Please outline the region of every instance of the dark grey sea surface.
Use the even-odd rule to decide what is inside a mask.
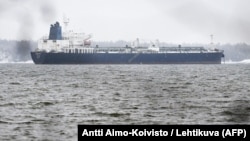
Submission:
[[[62,140],[73,141],[77,140],[77,125],[82,124],[162,124],[166,125],[173,124],[250,124],[250,64],[232,64],[210,65],[45,65],[23,64],[0,64],[0,140]]]

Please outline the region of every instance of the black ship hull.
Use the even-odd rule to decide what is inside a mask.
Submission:
[[[31,52],[31,56],[34,63],[37,64],[221,64],[221,58],[225,56],[223,54],[222,52],[218,52],[196,53],[63,53],[59,53],[35,52]]]

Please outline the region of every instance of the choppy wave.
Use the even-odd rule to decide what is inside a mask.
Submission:
[[[250,59],[244,59],[246,60],[238,61],[234,61],[230,60],[225,62],[227,64],[250,64]]]
[[[5,60],[0,60],[0,64],[7,64],[12,63],[10,64],[15,63],[25,63],[32,64],[34,62],[32,60],[24,61],[19,61]]]
[[[26,63],[31,64],[34,62],[32,60],[22,61],[16,61],[9,59],[2,59],[4,60],[0,60],[0,64],[6,64],[19,63]]]
[[[9,53],[11,52],[5,51],[0,50],[0,64],[16,63],[32,63],[34,62],[30,59],[31,60],[27,59],[21,59],[13,57],[16,55],[14,54]]]

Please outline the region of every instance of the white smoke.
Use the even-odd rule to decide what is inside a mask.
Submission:
[[[0,49],[0,63],[7,63],[12,61],[13,60],[10,54],[11,53],[3,49]]]

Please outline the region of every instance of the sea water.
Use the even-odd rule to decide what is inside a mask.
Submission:
[[[229,63],[218,65],[37,65],[30,63],[8,63],[0,64],[0,140],[77,140],[77,125],[84,124],[98,125],[105,124],[158,124],[162,125],[183,124],[250,124],[250,64],[245,62],[241,63]]]

